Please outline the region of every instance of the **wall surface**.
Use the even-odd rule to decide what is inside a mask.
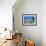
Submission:
[[[41,3],[41,36],[42,42],[42,46],[46,46],[46,0],[42,0]]]
[[[8,29],[12,29],[12,8],[13,4],[17,1],[15,0],[0,0],[0,27],[7,27]]]
[[[14,6],[13,7],[14,21],[15,19],[14,25],[15,23],[15,31],[18,30],[18,32],[22,32],[23,34],[23,36],[26,40],[26,38],[29,39],[34,40],[36,45],[37,46],[41,46],[41,1],[39,0],[21,0],[23,1],[19,0],[21,1],[16,2]],[[37,14],[37,26],[22,26],[22,14]]]

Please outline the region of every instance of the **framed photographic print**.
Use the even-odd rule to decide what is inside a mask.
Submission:
[[[37,24],[37,14],[22,14],[22,26],[36,26]]]

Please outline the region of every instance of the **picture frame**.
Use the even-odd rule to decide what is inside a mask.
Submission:
[[[36,26],[37,24],[37,14],[22,14],[22,26]]]

